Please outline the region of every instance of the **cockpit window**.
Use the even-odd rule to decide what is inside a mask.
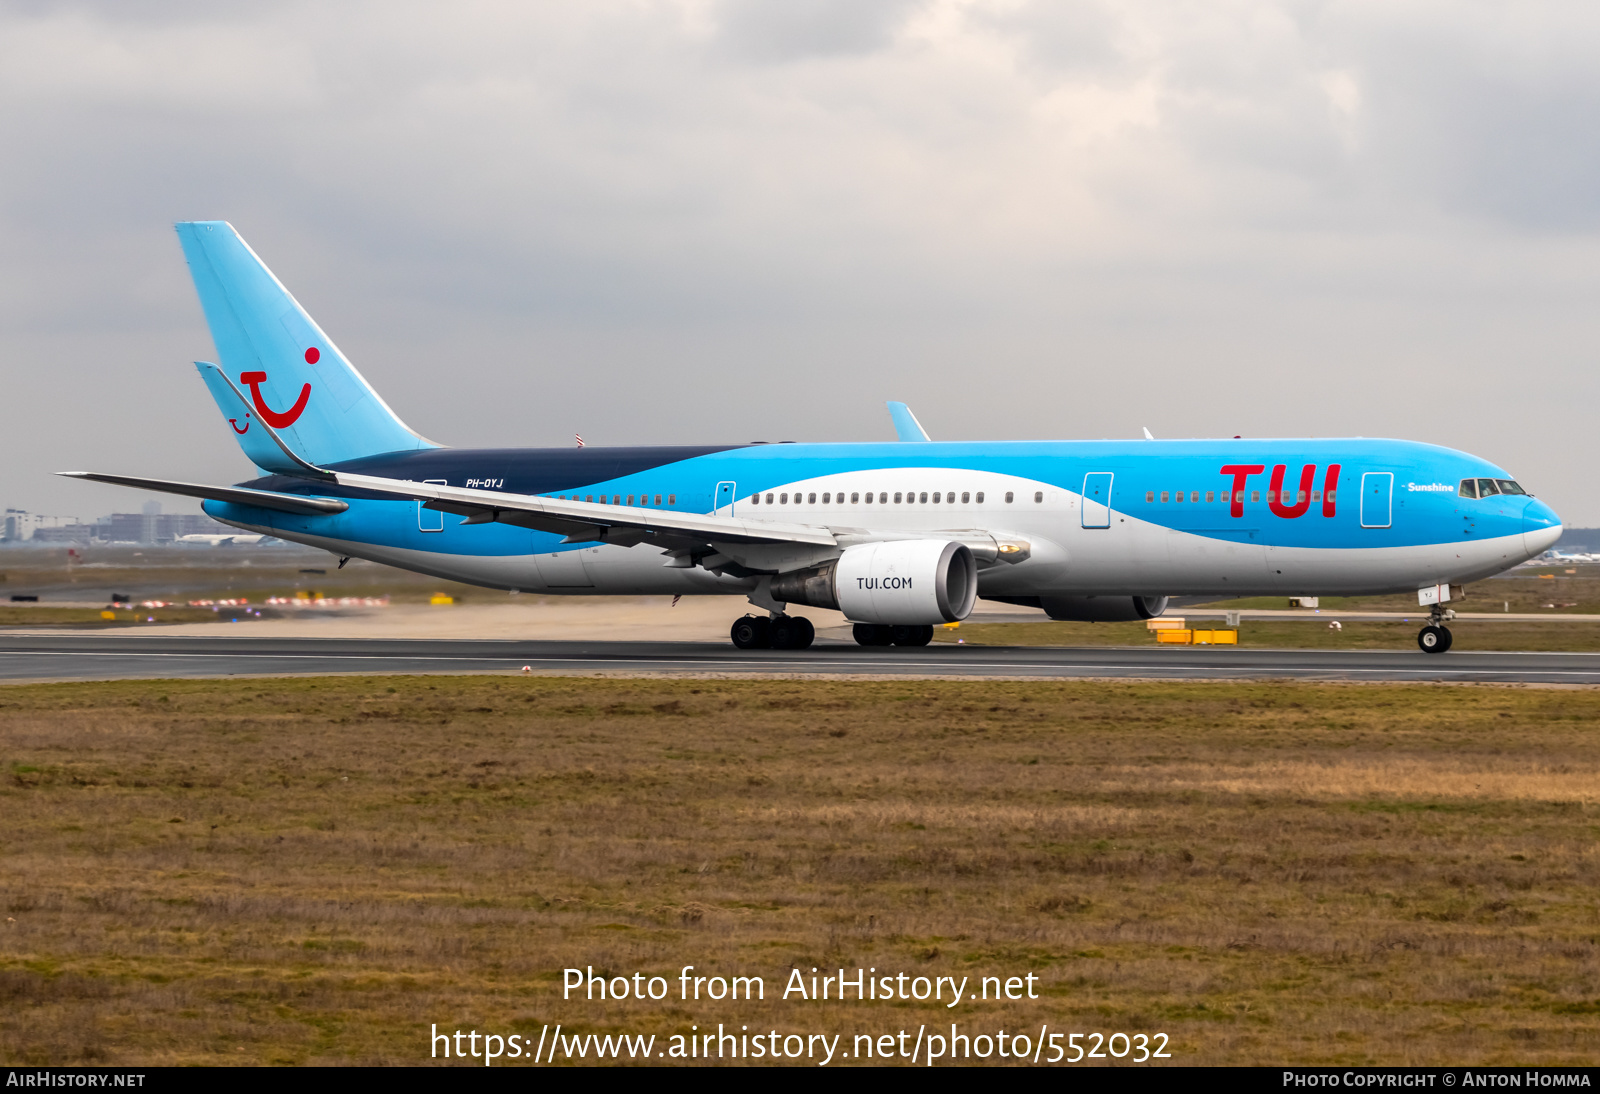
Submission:
[[[1499,488],[1500,493],[1510,495],[1525,495],[1526,491],[1521,488],[1519,484],[1511,480],[1495,480]]]
[[[1479,497],[1486,497],[1500,493],[1496,480],[1488,479],[1478,479]]]
[[[1460,497],[1470,499],[1475,499],[1478,497],[1477,480],[1469,478],[1461,480],[1458,491]]]

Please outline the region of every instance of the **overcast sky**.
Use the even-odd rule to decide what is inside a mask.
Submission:
[[[595,444],[892,439],[884,399],[907,400],[936,439],[1121,437],[1390,435],[1456,446],[1501,463],[1575,525],[1600,525],[1600,497],[1590,473],[1600,369],[1600,5],[1574,2],[897,2],[838,0],[532,3],[0,2],[0,504],[85,517],[136,509],[147,495],[48,478],[50,470],[83,469],[232,482],[252,475],[189,361],[214,355],[171,223],[182,218],[230,220],[410,426],[447,445]]]

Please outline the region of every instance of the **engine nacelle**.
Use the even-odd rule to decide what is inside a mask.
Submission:
[[[1052,620],[1084,622],[1131,622],[1158,617],[1165,612],[1169,598],[1164,596],[1070,596],[1066,597],[1041,597],[1038,604]]]
[[[771,578],[770,595],[779,601],[841,611],[851,622],[916,626],[960,621],[972,612],[977,592],[977,569],[973,553],[962,543],[940,540],[884,541],[848,547],[837,560]]]

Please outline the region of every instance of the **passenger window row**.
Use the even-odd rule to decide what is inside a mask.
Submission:
[[[1180,491],[1174,492],[1162,491],[1159,495],[1159,503],[1182,503],[1187,501],[1192,504],[1201,503],[1201,491]],[[1203,499],[1207,503],[1233,504],[1235,491],[1206,491]],[[1307,491],[1285,491],[1281,491],[1284,505],[1308,501]],[[1309,494],[1309,502],[1321,502],[1323,491],[1311,490]],[[1250,501],[1257,504],[1261,501],[1261,490],[1248,491]],[[1146,503],[1157,502],[1157,492],[1147,490]],[[1278,502],[1278,491],[1268,490],[1267,495],[1269,502]],[[1245,501],[1246,491],[1237,491],[1237,501]],[[1328,491],[1328,500],[1336,502],[1336,491]]]
[[[957,504],[957,495],[955,491],[944,492],[895,492],[892,496],[892,504],[941,504]],[[792,502],[789,492],[770,492],[750,495],[750,503],[772,505],[802,504],[813,505],[819,504],[817,493],[794,492]],[[820,505],[841,505],[847,503],[845,492],[828,492],[821,493]],[[875,494],[869,491],[849,493],[848,504],[874,504]],[[985,492],[960,492],[959,500],[960,504],[984,503]],[[877,504],[891,504],[891,493],[878,491],[876,498]],[[1006,496],[1007,503],[1013,499],[1009,492]]]
[[[624,495],[611,495],[609,504],[635,506],[637,501],[638,506],[648,507],[652,506],[651,495],[643,494],[639,495],[627,495],[624,503]],[[583,501],[590,503],[607,504],[607,495],[585,495],[581,497],[575,493],[571,495],[558,495],[557,500]],[[667,506],[676,506],[676,494],[667,494],[666,499]],[[653,505],[658,507],[663,505],[663,495],[655,493]]]
[[[1525,495],[1526,491],[1515,481],[1483,478],[1461,480],[1459,491],[1460,498],[1479,499],[1497,495]]]

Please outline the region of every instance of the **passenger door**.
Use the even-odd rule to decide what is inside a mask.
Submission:
[[[1085,475],[1082,494],[1081,525],[1084,529],[1107,529],[1110,525],[1110,506],[1114,473],[1102,472],[1092,472]]]
[[[1389,528],[1392,524],[1392,501],[1394,474],[1389,472],[1367,472],[1362,475],[1360,521],[1362,528]]]

